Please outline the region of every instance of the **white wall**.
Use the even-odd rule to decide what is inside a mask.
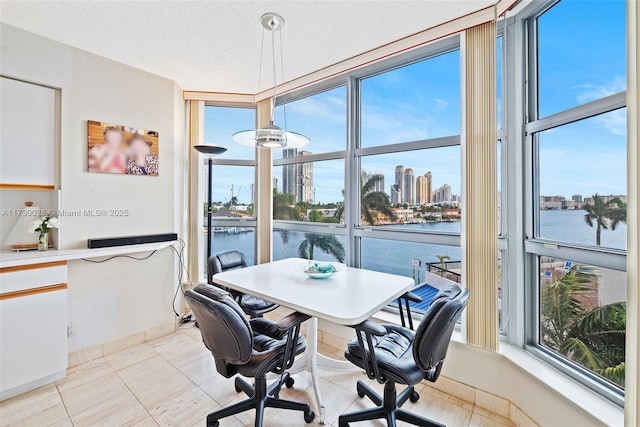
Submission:
[[[156,233],[181,232],[184,134],[184,106],[181,89],[172,81],[56,42],[0,22],[1,55],[0,74],[61,89],[60,208],[68,210],[85,209],[128,209],[129,217],[64,217],[59,249],[86,248],[86,238],[108,237]],[[172,250],[165,249],[144,262],[120,259],[101,264],[74,261],[69,264],[69,317],[80,338],[69,343],[75,348],[105,343],[174,322],[171,301],[176,284],[176,269]],[[157,177],[87,173],[87,120],[96,120],[158,131],[160,171]]]

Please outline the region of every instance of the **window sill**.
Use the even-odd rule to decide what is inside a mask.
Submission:
[[[494,353],[510,362],[526,374],[525,381],[529,380],[538,382],[548,389],[550,393],[558,395],[592,419],[606,425],[624,425],[624,409],[572,379],[527,351],[507,343],[500,342],[498,353]],[[380,311],[373,316],[374,320],[385,323],[398,324],[398,315],[392,312]],[[479,349],[467,345],[460,330],[455,330],[451,340],[466,349]],[[511,396],[502,396],[517,406],[523,408],[527,406],[525,402],[513,401]],[[490,388],[490,386],[468,384],[477,389]],[[496,391],[488,389],[484,391],[499,395]],[[538,418],[535,413],[527,414],[534,419]],[[415,325],[421,319],[414,318]]]
[[[595,419],[606,425],[624,425],[624,409],[569,377],[525,350],[501,341],[498,352],[532,377],[546,386]]]

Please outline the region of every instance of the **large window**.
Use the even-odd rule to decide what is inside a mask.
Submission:
[[[530,83],[526,109],[527,115],[525,145],[526,164],[524,181],[527,187],[525,245],[530,301],[528,344],[532,350],[579,380],[621,402],[624,388],[624,349],[626,297],[626,192],[625,25],[625,2],[578,1],[549,2],[548,8],[528,20],[529,59],[528,70]]]
[[[208,159],[202,155],[203,165],[200,176],[203,183],[203,206],[205,245],[203,252],[206,259],[206,239],[211,238],[212,254],[233,250],[238,250],[245,254],[251,264],[255,263],[255,232],[254,199],[255,168],[255,148],[242,146],[233,142],[230,137],[236,131],[255,127],[255,110],[247,108],[235,108],[212,106],[205,106],[204,142],[225,146],[228,151],[213,159],[212,174],[212,229],[211,236],[207,236],[206,224],[207,210],[206,204],[208,188]]]
[[[307,149],[276,151],[273,162],[274,220],[273,259],[295,256],[310,256],[309,247],[314,244],[313,258],[323,260],[343,260],[350,265],[413,277],[426,295],[433,295],[446,281],[461,282],[460,231],[461,174],[460,167],[460,58],[458,38],[454,37],[431,46],[405,61],[370,67],[360,76],[351,76],[346,86],[333,87],[321,92],[293,94],[278,99],[275,118],[282,126],[285,122],[288,129],[308,135],[312,142]],[[416,311],[427,307],[431,299],[427,299]]]
[[[316,93],[291,99],[281,99],[275,111],[276,120],[281,125],[310,138],[312,144],[301,149],[285,149],[274,153],[273,182],[274,227],[273,248],[273,260],[302,256],[319,260],[346,261],[347,242],[345,228],[345,163],[347,143],[347,86],[340,86]],[[332,248],[326,253],[322,248]]]
[[[461,282],[460,227],[461,216],[460,89],[460,54],[455,38],[424,59],[365,78],[359,82],[360,120],[355,152],[357,161],[354,196],[359,201],[352,205],[353,212],[355,248],[359,249],[355,261],[364,268],[413,277],[419,286],[416,290],[423,298],[423,303],[415,307],[417,312],[426,310],[436,290],[448,281]]]

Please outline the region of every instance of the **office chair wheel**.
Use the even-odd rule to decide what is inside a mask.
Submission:
[[[236,383],[235,385],[235,390],[237,393],[241,393],[242,391]],[[234,382],[235,384],[235,381]]]
[[[286,380],[285,385],[286,387],[290,389],[293,388],[294,384],[295,384],[295,380],[291,377],[290,377]]]
[[[315,418],[315,413],[310,409],[304,413],[304,421],[308,424],[312,422]]]
[[[418,401],[420,397],[420,395],[415,391],[414,391],[410,394],[409,398],[410,402],[414,403]]]

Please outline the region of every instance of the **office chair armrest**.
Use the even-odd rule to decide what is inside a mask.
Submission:
[[[388,332],[385,328],[379,324],[371,320],[367,320],[357,325],[352,327],[358,331],[361,331],[371,335],[378,336],[383,336]]]
[[[375,346],[373,342],[372,336],[382,336],[386,335],[387,331],[383,326],[370,320],[367,320],[355,326],[354,325],[358,342],[363,354],[364,369],[368,377],[376,380],[381,383],[384,381],[380,375],[375,353]]]
[[[401,298],[406,299],[413,302],[418,303],[422,302],[422,298],[412,292],[406,292],[405,294],[400,297]]]
[[[301,324],[310,318],[310,316],[297,312],[294,312],[283,318],[277,323],[278,329],[284,332],[287,332],[287,339],[283,359],[283,366],[282,366],[272,372],[279,374],[290,368],[293,364],[295,360],[297,346],[300,333]]]
[[[405,316],[404,309],[406,309],[406,312],[409,329],[413,330],[413,320],[411,312],[410,301],[416,303],[422,302],[422,298],[419,296],[411,292],[407,292],[397,299],[401,324],[403,327],[407,326],[405,320]],[[402,302],[404,301],[405,308],[403,309]]]
[[[293,312],[278,321],[277,326],[279,330],[283,331],[287,331],[296,326],[301,324],[312,317],[299,312]]]

